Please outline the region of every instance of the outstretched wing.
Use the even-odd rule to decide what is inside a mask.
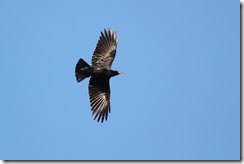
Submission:
[[[92,115],[94,115],[94,120],[97,118],[98,123],[99,122],[101,118],[101,122],[102,122],[108,118],[108,113],[110,113],[110,92],[109,83],[109,79],[102,77],[93,76],[90,80],[89,85],[90,104],[92,109]]]
[[[118,40],[115,30],[105,29],[103,34],[101,31],[101,35],[96,47],[96,48],[93,54],[92,61],[92,67],[95,69],[104,69],[102,68],[110,69],[112,64],[115,57]]]

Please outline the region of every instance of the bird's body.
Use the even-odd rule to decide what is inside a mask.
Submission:
[[[117,71],[111,70],[111,66],[113,61],[115,57],[118,40],[117,36],[115,31],[109,29],[105,29],[103,34],[102,32],[98,42],[92,58],[92,67],[88,64],[81,58],[76,65],[75,72],[77,83],[83,80],[86,78],[91,77],[89,83],[89,90],[90,102],[92,110],[92,115],[94,115],[94,119],[98,118],[97,119],[98,123],[101,119],[101,122],[103,122],[105,118],[107,121],[108,114],[110,111],[110,88],[109,81],[111,77],[121,74],[121,73]]]

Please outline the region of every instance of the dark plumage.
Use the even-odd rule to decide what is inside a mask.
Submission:
[[[121,74],[123,74],[117,71],[111,70],[111,66],[115,57],[118,40],[115,30],[105,29],[103,34],[102,31],[100,38],[98,42],[92,58],[92,67],[88,64],[82,59],[79,60],[76,66],[75,71],[76,79],[78,83],[86,78],[91,77],[89,83],[89,88],[90,104],[92,109],[92,115],[94,115],[94,119],[98,118],[97,119],[98,123],[101,119],[101,123],[108,118],[108,114],[110,111],[110,90],[109,81],[111,77]]]

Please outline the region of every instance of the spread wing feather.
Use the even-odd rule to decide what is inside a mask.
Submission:
[[[110,113],[110,92],[109,83],[109,79],[102,77],[93,76],[90,80],[89,85],[90,104],[92,109],[92,115],[94,116],[94,120],[97,119],[98,123],[101,119],[101,123],[102,122],[108,118],[108,113]]]
[[[104,32],[105,33],[101,32],[101,35],[96,47],[96,48],[93,54],[92,61],[92,67],[95,69],[104,69],[102,68],[110,69],[116,54],[116,51],[118,40],[115,30],[105,29]]]

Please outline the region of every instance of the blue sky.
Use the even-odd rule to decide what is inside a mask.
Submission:
[[[0,5],[0,53],[1,57],[0,64],[1,83],[0,126],[2,134],[0,138],[0,159],[62,160],[236,160],[240,159],[240,26],[240,2],[236,0],[186,0],[118,1],[106,0],[102,1],[58,0],[39,0],[35,1],[27,0],[1,0]],[[107,121],[102,124],[95,121],[91,115],[88,92],[88,79],[78,84],[75,79],[74,69],[77,61],[82,57],[89,63],[101,32],[105,28],[112,28],[116,30],[119,40],[116,57],[113,64],[113,69],[125,72],[125,76],[118,76],[111,79],[111,111]]]

